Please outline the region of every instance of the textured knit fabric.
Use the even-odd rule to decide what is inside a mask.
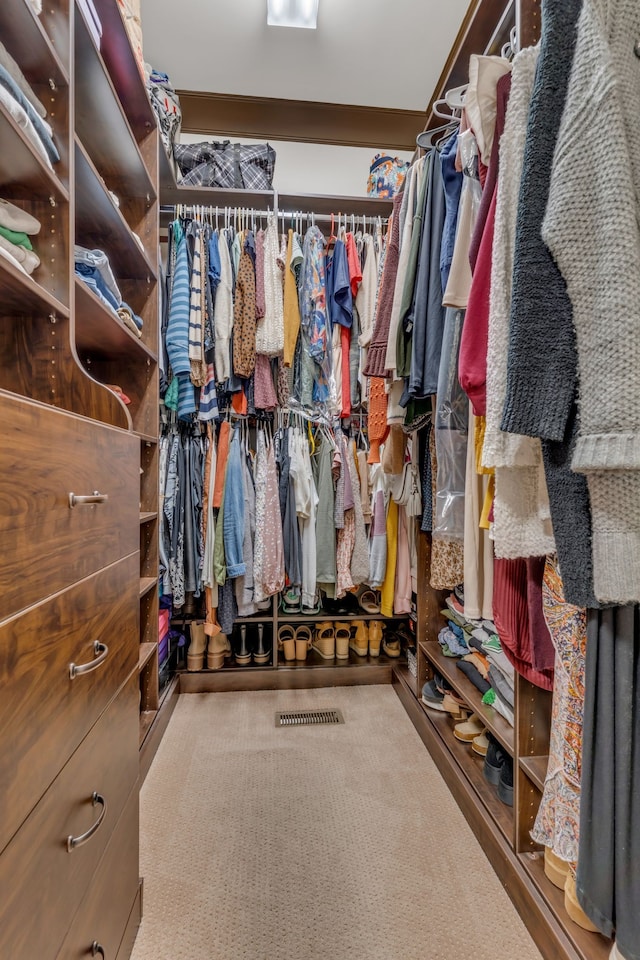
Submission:
[[[576,40],[576,26],[584,0],[546,0],[539,58],[530,109],[519,199],[514,259],[507,384],[502,424],[504,430],[558,441],[563,439],[570,408],[575,395],[577,371],[575,335],[572,322],[572,309],[564,281],[541,235],[541,229],[548,200],[552,160],[565,102]]]
[[[628,605],[612,609],[588,611],[586,649],[584,712],[577,893],[578,900],[587,915],[606,936],[615,935],[619,955],[626,960],[640,960],[640,833],[637,826],[640,820],[640,613],[638,606]]]
[[[624,603],[640,600],[640,381],[637,375],[640,358],[640,140],[640,60],[633,50],[640,36],[640,6],[633,0],[585,0],[579,22],[574,62],[556,148],[543,235],[563,275],[573,307],[573,321],[577,339],[580,409],[580,431],[573,458],[573,469],[588,475],[593,525],[594,590],[600,601]]]
[[[508,560],[496,559],[494,563],[494,580],[493,603],[494,620],[504,652],[517,671],[532,683],[548,690],[553,689],[553,670],[538,671],[533,665],[531,625],[529,614],[529,575],[526,560]]]
[[[517,203],[522,167],[528,113],[538,53],[538,48],[527,48],[515,57],[513,65],[511,90],[503,135],[501,139],[491,283],[487,361],[487,421],[483,451],[484,467],[496,467],[496,484],[494,537],[496,556],[506,558],[547,555],[555,549],[539,440],[505,433],[500,428],[507,378],[507,354],[509,330],[511,283],[515,237]]]
[[[274,213],[269,214],[264,240],[264,280],[265,304],[264,317],[258,322],[256,332],[256,352],[271,357],[282,354],[284,345],[283,281],[282,272],[278,264],[279,249],[277,229]]]
[[[364,371],[365,375],[371,377],[386,377],[386,356],[397,273],[399,261],[400,221],[399,212],[403,199],[404,190],[394,196],[390,238],[388,245],[381,287],[378,298],[375,323],[371,342],[368,348],[367,361]]]
[[[233,371],[236,376],[246,378],[250,377],[255,365],[256,347],[255,273],[251,256],[244,245],[241,254],[236,282],[235,293],[233,331]]]
[[[264,274],[265,240],[265,234],[264,230],[259,230],[256,235],[256,261],[255,266],[256,288],[256,320],[258,321],[265,317],[265,278]]]
[[[373,377],[370,381],[368,432],[370,447],[368,462],[372,464],[380,462],[380,446],[387,434],[388,428],[386,412],[387,408],[387,398],[385,390],[385,381],[381,378]]]

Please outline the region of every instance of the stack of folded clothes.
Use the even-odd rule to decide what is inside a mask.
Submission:
[[[39,233],[41,225],[37,219],[21,208],[16,206],[8,201],[0,199],[0,254],[30,276],[41,263],[34,251],[30,237]]]
[[[59,162],[60,156],[53,140],[53,132],[46,120],[47,113],[45,108],[34,92],[7,48],[0,41],[0,102],[29,140],[45,164],[51,168],[53,164]]]
[[[74,250],[75,272],[111,312],[115,314],[136,336],[142,337],[143,321],[123,299],[113,274],[108,257],[104,251],[97,249],[88,249],[76,244]]]

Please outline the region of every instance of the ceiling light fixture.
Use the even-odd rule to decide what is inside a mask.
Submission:
[[[273,26],[313,29],[317,29],[317,20],[319,0],[267,0],[267,25]]]

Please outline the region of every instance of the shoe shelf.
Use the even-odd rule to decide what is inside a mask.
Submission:
[[[450,684],[466,702],[471,710],[480,717],[488,729],[504,747],[510,755],[514,756],[514,729],[493,707],[482,703],[482,696],[478,690],[456,666],[457,658],[445,657],[438,641],[419,641],[420,648],[433,666]]]
[[[139,594],[140,598],[144,597],[157,583],[157,577],[144,577],[140,579],[140,587]]]
[[[279,611],[277,617],[278,623],[296,623],[301,624],[305,623],[314,624],[327,621],[333,622],[352,621],[356,620],[396,622],[403,621],[409,619],[408,615],[388,617],[381,614],[368,614],[362,611],[356,613],[340,614],[330,614],[323,611],[313,615],[297,614],[289,614]]]
[[[156,519],[158,515],[157,512],[152,511],[140,512],[140,525],[144,524]]]
[[[544,785],[547,771],[549,756],[534,756],[530,757],[519,757],[519,766],[529,779],[537,788],[541,793],[544,789]]]
[[[312,667],[339,668],[368,667],[384,665],[391,666],[405,662],[402,658],[391,658],[382,653],[378,657],[370,656],[362,657],[357,655],[354,651],[350,650],[348,659],[340,659],[336,658],[328,659],[323,658],[316,650],[312,649],[308,652],[306,660],[300,660],[286,661],[280,652],[278,659],[278,669],[299,669]]]
[[[520,854],[518,859],[526,872],[534,882],[551,913],[569,941],[579,960],[609,960],[612,942],[600,934],[584,930],[570,918],[565,908],[564,892],[553,884],[547,877],[544,871],[544,853],[540,852]]]

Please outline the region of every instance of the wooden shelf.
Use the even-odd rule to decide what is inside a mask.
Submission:
[[[384,666],[390,667],[403,662],[402,660],[390,658],[381,653],[379,657],[360,657],[350,650],[348,660],[330,659],[324,659],[315,649],[308,650],[306,661],[285,661],[281,651],[279,655],[278,670],[294,670],[308,668],[364,668]]]
[[[75,276],[74,283],[76,309],[75,320],[75,340],[79,353],[89,353],[92,359],[105,359],[118,360],[138,355],[143,362],[148,358],[155,362],[157,358],[151,350],[125,326],[118,316],[109,310],[80,277]]]
[[[152,178],[146,166],[123,106],[127,101],[120,98],[101,53],[96,46],[81,9],[76,4],[75,13],[76,129],[82,144],[111,189],[118,195],[122,192],[128,197],[155,199],[156,195]],[[116,4],[112,2],[107,4],[121,20]],[[103,22],[103,44],[108,43],[106,26]],[[150,132],[150,126],[142,132],[145,137]],[[147,99],[148,111],[152,109]]]
[[[337,615],[331,614],[321,611],[320,613],[312,615],[298,614],[289,615],[282,612],[278,612],[278,623],[288,624],[289,623],[306,623],[313,625],[318,622],[332,621],[336,622],[360,620],[390,622],[394,622],[403,621],[409,619],[408,615],[390,617],[386,617],[381,614],[368,614],[363,611],[356,613]]]
[[[139,594],[140,598],[144,597],[147,593],[157,585],[157,577],[148,577],[140,579],[140,587]]]
[[[145,434],[139,431],[132,431],[143,443],[158,444],[158,439],[156,436]]]
[[[534,756],[532,757],[519,757],[519,764],[520,767],[535,786],[542,792],[543,791],[547,772],[549,756]]]
[[[483,774],[484,758],[478,755],[472,750],[470,745],[456,739],[453,733],[453,723],[447,713],[431,710],[420,700],[419,703],[425,714],[437,731],[452,756],[469,781],[478,797],[498,827],[509,842],[513,842],[514,822],[513,809],[500,801],[497,794],[497,789],[487,782]]]
[[[158,649],[158,644],[151,642],[142,642],[140,646],[138,666],[138,672],[141,672],[152,658]]]
[[[138,141],[144,138],[156,125],[156,117],[147,94],[145,83],[141,75],[118,4],[110,0],[93,0],[103,28],[100,52],[119,98],[124,107],[129,123]]]
[[[312,213],[328,215],[332,214],[352,214],[360,216],[389,218],[392,210],[392,201],[369,197],[343,196],[339,197],[309,194],[294,194],[278,193],[278,209],[283,212],[293,212]]]
[[[190,206],[201,205],[207,207],[218,208],[223,216],[225,207],[253,209],[259,211],[274,210],[276,202],[276,194],[272,191],[237,190],[206,187],[172,185],[161,187],[161,202],[172,206],[179,204]]]
[[[54,313],[59,317],[69,317],[69,309],[31,277],[20,270],[4,256],[0,256],[0,311],[3,316],[21,316],[42,313],[50,314]]]
[[[581,960],[608,960],[610,953],[612,941],[597,933],[586,931],[570,919],[564,907],[564,892],[550,882],[544,872],[544,862],[542,853],[535,854],[519,854],[519,860],[527,873],[534,881],[546,903],[558,922],[572,942],[575,949]]]
[[[156,519],[158,515],[157,512],[152,511],[148,512],[140,512],[140,523],[141,525]]]
[[[513,757],[514,751],[514,729],[493,707],[482,703],[482,696],[478,690],[456,666],[457,659],[445,657],[438,641],[426,641],[419,644],[425,655],[436,669],[465,700],[471,709],[482,718],[488,729]]]
[[[12,4],[5,0],[0,6],[0,34],[6,47],[20,66],[22,71],[32,84],[37,85],[42,84],[51,79],[59,86],[69,86],[69,75],[43,26],[42,22],[27,2]]]
[[[157,710],[149,710],[140,712],[139,719],[140,726],[139,735],[139,746],[142,747],[145,739],[153,723],[158,712]]]
[[[2,146],[0,153],[0,194],[5,198],[32,200],[36,199],[47,200],[52,196],[57,203],[69,201],[69,193],[56,174],[35,151],[30,141],[5,109],[4,105],[0,104],[0,142]]]
[[[104,249],[108,256],[116,281],[129,280],[156,281],[156,271],[145,251],[141,249],[123,215],[113,202],[101,177],[76,134],[75,141],[76,188],[76,222],[78,242],[84,246]]]

